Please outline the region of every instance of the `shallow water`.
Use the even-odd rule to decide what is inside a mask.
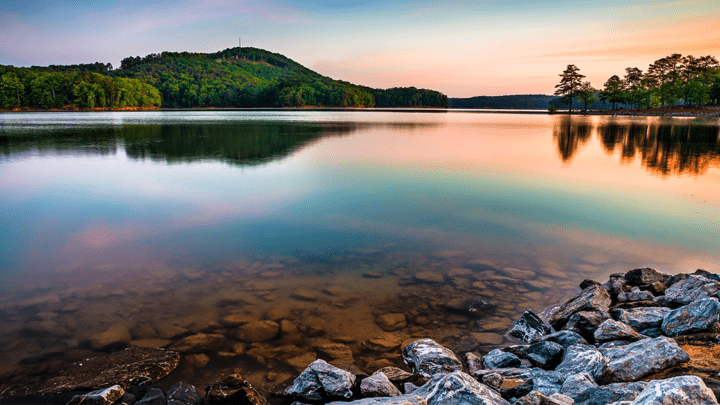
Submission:
[[[485,350],[512,341],[503,334],[524,309],[540,311],[571,296],[583,278],[604,280],[609,274],[647,265],[668,273],[720,269],[720,125],[718,120],[596,117],[507,114],[291,111],[271,112],[202,112],[62,113],[16,113],[0,115],[0,375],[4,386],[39,383],[71,362],[131,345],[171,346],[183,337],[200,332],[225,334],[226,340],[218,347],[185,356],[177,370],[163,384],[182,379],[203,386],[229,372],[237,370],[262,390],[272,391],[292,378],[314,355],[331,360],[321,346],[335,341],[351,348],[354,364],[369,373],[384,364],[402,365],[398,348],[379,349],[372,339],[383,336],[390,346],[415,337],[431,337],[458,351]],[[279,322],[284,330],[272,340],[245,343],[228,315]],[[118,327],[130,334],[111,347],[93,347],[92,336]],[[387,332],[377,322],[379,315],[403,312],[407,325]],[[466,309],[479,299],[494,305],[471,312]]]

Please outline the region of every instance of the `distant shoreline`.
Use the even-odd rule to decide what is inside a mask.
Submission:
[[[720,118],[720,107],[714,108],[674,108],[670,110],[663,108],[656,108],[648,110],[597,110],[584,112],[574,111],[570,114],[566,111],[550,112],[546,110],[516,109],[474,109],[425,107],[371,108],[358,107],[354,108],[342,107],[313,107],[291,108],[263,107],[250,107],[246,108],[236,107],[216,108],[212,107],[200,108],[183,108],[133,107],[131,108],[106,108],[84,109],[0,109],[0,113],[26,113],[49,112],[79,112],[154,111],[168,112],[173,111],[242,111],[255,112],[307,111],[330,112],[390,112],[413,113],[469,113],[492,114],[533,114],[589,116],[587,115],[620,116],[663,117],[698,118]]]

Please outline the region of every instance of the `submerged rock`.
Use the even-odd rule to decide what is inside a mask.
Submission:
[[[111,387],[90,392],[86,394],[73,396],[67,405],[77,405],[81,404],[92,405],[110,405],[112,404],[123,396],[124,392],[123,388],[118,385],[113,385]]]
[[[605,352],[606,366],[603,380],[607,382],[626,382],[635,381],[644,376],[653,372],[659,371],[675,365],[684,363],[690,360],[689,356],[681,349],[673,339],[664,337],[645,339],[623,346],[610,349]]]
[[[592,311],[607,312],[611,303],[611,298],[609,294],[605,289],[598,285],[591,285],[585,289],[577,296],[571,299],[557,309],[550,318],[550,324],[556,329],[561,329],[573,314],[580,311]]]
[[[92,335],[90,342],[91,348],[97,350],[110,346],[121,344],[127,344],[131,339],[131,335],[126,325],[118,324],[113,326],[104,332]]]
[[[671,311],[666,314],[663,320],[661,328],[667,336],[677,336],[690,333],[709,331],[715,329],[720,317],[720,302],[715,298],[706,298]]]
[[[404,361],[410,366],[413,372],[429,378],[438,373],[449,373],[458,370],[462,370],[462,365],[460,361],[452,351],[438,344],[430,339],[420,339],[406,346],[402,353]]]
[[[436,374],[423,386],[412,393],[422,397],[427,401],[428,405],[464,405],[468,404],[479,405],[508,405],[510,404],[497,393],[461,371],[455,371],[449,374]]]
[[[528,343],[532,342],[547,334],[551,333],[551,328],[534,312],[530,310],[524,312],[522,316],[515,322],[512,328],[509,332],[510,336],[512,336],[522,340]]]
[[[335,398],[351,399],[353,394],[352,389],[355,383],[356,377],[351,373],[328,364],[324,361],[319,359],[309,365],[295,380],[285,391],[286,396],[300,400],[315,401],[320,401]]]
[[[717,401],[715,396],[712,391],[705,385],[701,378],[694,376],[681,376],[663,380],[654,380],[648,383],[644,390],[634,399],[632,405],[662,405],[666,404],[681,405],[716,405]]]
[[[393,331],[407,327],[407,323],[405,315],[401,313],[390,313],[378,316],[376,322],[383,330],[388,331]]]

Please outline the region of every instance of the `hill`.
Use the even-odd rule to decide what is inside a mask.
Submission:
[[[558,109],[567,109],[568,105],[562,102],[560,97],[536,94],[529,95],[514,95],[492,96],[480,96],[468,98],[449,98],[448,101],[449,108],[478,109],[517,109],[540,110],[547,110],[551,103]],[[592,110],[610,109],[611,105],[601,101],[597,101],[588,107]]]
[[[339,107],[447,107],[447,97],[436,91],[414,88],[374,89],[357,85],[323,76],[282,55],[257,48],[240,48],[236,47],[213,53],[167,52],[123,59],[120,68],[113,70],[111,64],[55,65],[44,67],[20,68],[0,66],[0,76],[8,72],[16,77],[21,76],[20,84],[11,89],[0,86],[0,107],[9,108],[18,107],[47,108],[37,101],[36,95],[44,89],[31,89],[35,76],[60,75],[65,78],[65,101],[76,106],[87,108],[87,103],[82,100],[94,98],[92,94],[85,94],[81,97],[73,91],[82,78],[94,82],[103,82],[99,77],[105,76],[114,80],[133,79],[157,89],[162,100],[162,106],[171,108],[222,107],[293,107],[316,106]],[[106,87],[96,88],[94,107],[114,107],[116,98],[110,82]]]

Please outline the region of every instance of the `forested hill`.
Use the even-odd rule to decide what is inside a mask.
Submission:
[[[99,63],[79,65],[18,68],[0,66],[0,75],[7,71],[16,76],[25,76],[12,87],[4,87],[0,81],[0,108],[15,108],[19,107],[46,108],[37,103],[34,95],[45,91],[39,88],[30,89],[33,76],[51,74],[64,75],[67,85],[63,88],[73,90],[80,76],[93,82],[103,82],[97,78],[102,75],[112,79],[134,79],[141,83],[148,84],[159,91],[162,107],[177,108],[216,107],[294,107],[315,106],[338,107],[447,107],[447,97],[440,92],[413,88],[373,89],[325,77],[282,55],[255,48],[239,48],[235,47],[214,53],[164,52],[143,57],[130,57],[122,60],[120,68],[113,70],[111,65]],[[112,107],[108,93],[112,93],[112,88],[99,85],[94,107]],[[71,92],[63,98],[67,103],[86,108],[92,95],[85,94],[81,97]],[[51,106],[56,109],[58,101]]]
[[[537,94],[531,94],[529,95],[514,95],[492,96],[480,96],[468,98],[448,98],[449,108],[479,109],[517,109],[540,110],[547,110],[551,104],[560,109],[567,108],[567,104],[562,101],[561,97]],[[590,109],[606,109],[610,108],[611,104],[601,101],[595,101],[590,107]]]

